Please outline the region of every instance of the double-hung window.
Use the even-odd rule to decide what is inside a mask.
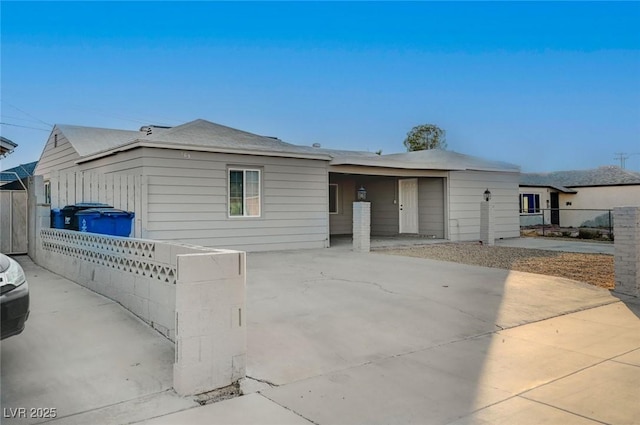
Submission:
[[[230,168],[228,172],[228,192],[229,196],[228,205],[228,212],[230,217],[260,217],[261,213],[261,171],[258,169],[252,169]]]

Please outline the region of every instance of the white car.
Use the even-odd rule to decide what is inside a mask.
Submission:
[[[26,321],[29,315],[29,291],[26,277],[21,265],[11,258],[3,254],[0,254],[0,307],[1,339],[3,339],[19,334],[24,330]]]

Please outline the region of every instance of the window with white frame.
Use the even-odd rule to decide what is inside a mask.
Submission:
[[[230,168],[228,171],[228,212],[230,217],[260,217],[261,213],[261,171],[257,169]]]
[[[50,181],[45,181],[44,184],[44,189],[45,203],[50,204],[51,202],[51,185]]]
[[[329,203],[328,201],[329,207],[329,213],[332,214],[336,214],[339,212],[338,209],[338,184],[329,184]]]
[[[524,194],[520,194],[520,213],[525,214],[532,214],[540,212],[540,194]]]

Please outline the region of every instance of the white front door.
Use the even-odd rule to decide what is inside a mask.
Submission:
[[[418,179],[399,179],[399,233],[418,233]]]

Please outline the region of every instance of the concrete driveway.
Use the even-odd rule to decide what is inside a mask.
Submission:
[[[262,383],[261,395],[317,424],[356,424],[543,423],[633,423],[640,415],[636,392],[640,385],[640,307],[630,302],[624,303],[606,290],[560,278],[375,253],[358,254],[346,249],[255,254],[249,255],[249,375]]]
[[[358,254],[347,248],[248,254],[248,376],[243,385],[246,396],[198,408],[190,398],[178,398],[170,388],[173,345],[113,302],[43,270],[23,258],[33,295],[32,314],[24,334],[2,342],[2,407],[56,407],[58,412],[57,424],[103,423],[190,424],[572,424],[632,424],[640,415],[637,399],[640,379],[640,307],[635,300],[613,296],[609,291],[561,278],[374,253]],[[8,423],[43,422],[2,419]]]

